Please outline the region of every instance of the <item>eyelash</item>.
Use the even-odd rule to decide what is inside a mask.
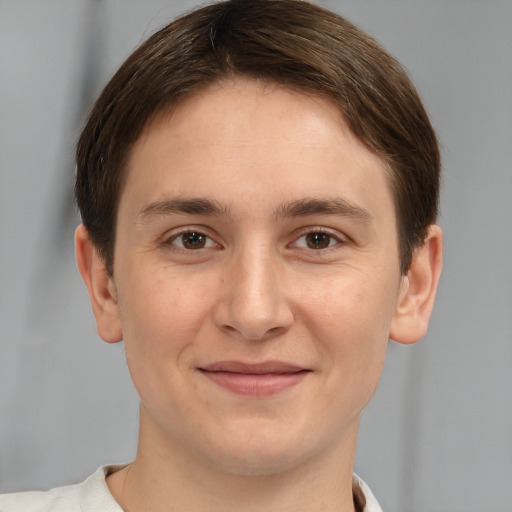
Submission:
[[[349,241],[346,237],[335,234],[325,228],[309,227],[302,230],[299,236],[289,245],[297,248],[301,250],[308,250],[320,253],[332,250],[338,246],[347,244]],[[164,243],[167,246],[171,245],[177,250],[190,255],[197,254],[202,250],[215,249],[222,249],[222,246],[216,242],[212,237],[205,233],[204,228],[193,229],[195,227],[188,227],[174,234],[165,240]],[[309,241],[305,240],[304,245],[299,245],[299,241],[311,235],[321,235],[328,238],[326,246],[314,248],[307,245]],[[202,237],[206,245],[196,248],[184,247],[183,238],[186,235],[194,235],[199,238],[198,243]],[[182,244],[178,245],[175,241],[182,240]],[[320,238],[319,242],[323,241]]]
[[[347,243],[347,240],[341,236],[330,231],[324,228],[307,228],[307,230],[304,230],[298,238],[296,238],[292,245],[301,249],[310,250],[317,252],[322,252],[331,250],[337,246]],[[308,241],[304,242],[306,246],[299,247],[298,243],[301,239],[305,239],[311,235],[321,235],[329,238],[327,246],[323,247],[312,248],[307,246]]]
[[[221,248],[221,246],[214,241],[213,238],[206,234],[204,228],[196,229],[188,227],[179,232],[174,234],[165,240],[163,244],[173,246],[179,250],[186,253],[196,253],[202,249]],[[188,248],[184,246],[177,245],[175,242],[180,239],[182,240],[185,235],[195,235],[206,240],[205,244],[209,244],[209,245],[197,248]]]

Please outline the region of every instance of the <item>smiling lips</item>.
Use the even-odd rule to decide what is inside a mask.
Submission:
[[[198,368],[202,373],[216,384],[236,394],[259,397],[272,395],[298,384],[310,371],[301,367],[277,361],[272,361],[255,364],[250,364],[234,361],[224,361]]]

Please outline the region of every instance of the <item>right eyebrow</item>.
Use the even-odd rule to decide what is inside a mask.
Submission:
[[[339,215],[352,218],[362,222],[369,223],[373,220],[371,214],[365,209],[343,198],[322,199],[316,198],[306,198],[282,205],[275,211],[275,216],[279,218],[294,217],[305,217],[311,215]]]
[[[210,216],[228,216],[229,212],[227,207],[213,200],[206,198],[167,198],[162,200],[156,201],[149,204],[142,208],[138,215],[141,220],[144,221],[153,216],[167,215],[175,213]]]

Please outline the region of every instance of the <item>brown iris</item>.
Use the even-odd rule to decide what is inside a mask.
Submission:
[[[313,232],[315,233],[310,233],[306,235],[306,243],[309,249],[323,249],[328,247],[331,241],[331,236],[328,234],[320,232]]]
[[[188,249],[199,249],[204,248],[207,238],[206,236],[200,233],[196,232],[189,232],[181,235],[183,246]]]

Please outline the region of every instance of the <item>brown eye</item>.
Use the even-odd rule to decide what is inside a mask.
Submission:
[[[193,231],[189,232],[186,232],[176,237],[173,241],[174,244],[180,247],[187,249],[195,250],[204,248],[212,244],[208,236],[198,232]]]
[[[206,242],[206,237],[200,233],[194,232],[189,233],[182,234],[182,242],[184,247],[190,249],[199,249],[204,247]]]
[[[332,238],[329,234],[320,232],[314,232],[312,233],[308,233],[305,237],[306,244],[308,248],[313,249],[322,249],[326,248],[330,246],[332,242]]]

